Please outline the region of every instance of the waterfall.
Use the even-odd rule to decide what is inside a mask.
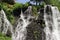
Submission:
[[[21,10],[20,18],[18,20],[17,26],[14,33],[12,35],[12,40],[26,40],[26,39],[27,34],[26,36],[27,32],[26,26],[27,28],[28,26],[32,21],[31,20],[35,17],[31,16],[30,10],[31,8],[31,6],[28,7],[27,11],[24,12],[27,12],[28,11],[28,13],[23,13]],[[29,9],[29,12],[28,10]]]
[[[31,14],[32,14],[31,11],[32,7],[30,5],[27,10],[28,11],[24,11],[28,13],[27,14],[22,12],[21,10],[20,18],[17,20],[17,26],[16,26],[14,30],[14,28],[7,18],[5,13],[2,9],[0,12],[0,32],[4,33],[2,34],[7,34],[8,29],[12,34],[12,40],[26,40],[26,39],[27,34],[26,36],[27,32],[26,26],[27,28],[28,26],[32,21],[33,17],[34,18]]]
[[[18,18],[18,23],[16,28],[15,31],[12,36],[12,40],[26,40],[27,29],[25,28],[32,22],[29,21],[31,17],[29,14],[27,17],[23,15],[22,11],[19,19]]]
[[[45,26],[44,31],[46,35],[46,40],[60,40],[60,14],[58,8],[56,6],[46,5],[44,9],[44,17],[46,28]]]
[[[32,21],[32,19],[36,18],[34,16],[33,18],[32,11],[32,7],[30,5],[27,10],[26,10],[24,14],[21,10],[20,18],[17,20],[17,27],[16,25],[15,30],[12,25],[7,18],[5,13],[2,9],[0,12],[0,32],[4,33],[2,34],[7,34],[8,29],[12,34],[12,40],[26,40],[27,32],[26,26],[27,28],[28,26]],[[60,14],[58,8],[56,6],[46,5],[44,8],[44,19],[46,27],[45,26],[44,31],[46,35],[46,40],[60,40]]]
[[[0,32],[4,33],[5,34],[7,33],[7,29],[8,30],[12,32],[12,26],[8,20],[6,16],[4,11],[2,9],[0,12]]]

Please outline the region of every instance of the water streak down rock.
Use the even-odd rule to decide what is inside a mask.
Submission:
[[[44,11],[44,16],[45,24],[46,26],[44,30],[46,35],[46,40],[60,40],[60,25],[59,27],[60,23],[60,14],[58,8],[56,6],[46,5]]]
[[[12,33],[12,40],[25,40],[27,35],[26,34],[27,34],[27,30],[26,27],[28,27],[28,26],[32,22],[32,20],[34,17],[30,14],[30,12],[28,13],[28,15],[27,14],[25,15],[25,14],[23,14],[23,12],[21,11],[21,15],[20,15],[20,18],[18,19],[18,21],[17,21],[17,26],[15,27],[15,30],[11,24],[8,20],[5,13],[3,10],[0,11],[0,32],[4,33],[4,34],[7,34],[8,29]],[[30,9],[31,10],[32,7],[30,5],[27,10]],[[26,15],[27,15],[27,16]]]
[[[26,39],[27,34],[26,36],[27,32],[26,26],[27,28],[28,26],[32,21],[31,19],[35,18],[33,17],[28,13],[27,17],[25,14],[24,15],[22,11],[21,10],[21,14],[19,19],[18,20],[17,26],[14,33],[12,35],[12,40],[26,40]]]
[[[2,9],[0,12],[0,32],[5,33],[3,34],[7,34],[8,29],[12,34],[12,26],[8,20],[6,16],[4,11]]]

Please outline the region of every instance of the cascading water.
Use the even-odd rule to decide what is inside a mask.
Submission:
[[[5,12],[3,10],[0,11],[0,32],[4,33],[5,35],[9,29],[11,32],[12,33],[12,40],[26,40],[26,37],[27,35],[26,34],[27,34],[27,30],[26,27],[28,27],[28,25],[31,23],[31,20],[32,18],[35,18],[31,16],[30,12],[27,15],[22,13],[22,11],[21,12],[20,18],[18,19],[18,24],[17,24],[17,27],[15,28],[15,30],[13,29],[13,26],[10,24],[10,22],[8,21],[7,17],[6,17]],[[60,31],[59,30],[60,30],[60,14],[58,8],[54,6],[50,6],[50,5],[45,6],[45,8],[44,8],[44,20],[45,20],[45,25],[47,26],[44,28],[44,31],[46,35],[46,40],[60,40]],[[30,6],[29,9],[31,9],[30,7],[32,6]],[[31,10],[29,10],[29,11],[31,11]],[[28,10],[27,10],[28,11]]]
[[[9,30],[12,32],[12,26],[8,20],[6,16],[4,11],[2,9],[0,12],[0,32],[1,32],[5,34],[6,34],[8,29]]]
[[[31,19],[33,18],[28,12],[28,15],[24,15],[22,11],[21,10],[21,14],[19,20],[18,18],[18,23],[14,33],[12,35],[12,40],[26,40],[26,35],[27,37],[26,33],[27,35],[27,31],[26,27],[31,23]],[[27,8],[32,8],[30,6]]]
[[[19,19],[18,20],[17,27],[15,27],[15,30],[8,20],[6,16],[4,11],[2,9],[0,12],[0,32],[5,33],[3,34],[7,34],[8,29],[12,34],[12,40],[25,40],[27,35],[25,34],[27,34],[27,30],[26,27],[30,24],[32,19],[34,18],[30,13],[32,7],[30,5],[27,10],[28,11],[29,9],[29,13],[27,14],[23,14],[22,10],[21,13],[21,14]]]
[[[58,8],[54,6],[47,5],[46,7],[45,5],[44,14],[44,18],[46,27],[45,27],[44,31],[46,35],[46,40],[60,40],[60,30],[59,32],[60,28],[59,26],[60,24],[60,16]]]
[[[29,22],[29,21],[31,17],[30,15],[26,17],[28,18],[26,20],[25,17],[21,11],[20,19],[19,17],[17,28],[16,26],[16,29],[14,34],[13,32],[12,39],[13,40],[25,40],[27,31],[26,28],[31,22]]]

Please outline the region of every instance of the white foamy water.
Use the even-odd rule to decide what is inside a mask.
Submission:
[[[12,34],[12,40],[26,40],[26,39],[27,34],[26,36],[27,32],[26,26],[27,28],[28,26],[32,21],[33,17],[34,18],[30,13],[30,12],[32,8],[30,5],[27,10],[28,12],[28,14],[23,14],[22,10],[21,13],[20,18],[16,21],[18,22],[16,28],[15,26],[15,30],[14,28],[7,18],[5,13],[2,9],[0,12],[0,32],[5,33],[3,34],[7,34],[8,29]],[[30,11],[29,12],[29,10],[30,10]]]
[[[12,26],[8,20],[6,16],[4,11],[2,9],[0,12],[0,24],[1,22],[0,27],[0,32],[4,33],[5,34],[6,34],[8,29],[12,32]]]
[[[58,8],[56,6],[50,6],[50,5],[48,5],[49,9],[48,9],[49,11],[48,12],[46,12],[47,6],[45,6],[45,10],[44,10],[44,20],[45,20],[45,24],[46,26],[44,30],[44,31],[46,35],[46,40],[60,40],[60,14]],[[51,11],[50,11],[51,10]]]
[[[31,19],[35,18],[31,16],[29,11],[28,16],[27,14],[23,14],[22,10],[21,13],[19,20],[18,18],[18,23],[14,33],[12,35],[12,40],[26,40],[26,35],[27,37],[26,33],[27,35],[27,31],[26,27],[28,27],[28,25],[32,22]],[[31,9],[31,7],[28,7],[28,9]]]
[[[21,13],[20,18],[19,18],[17,27],[16,27],[15,31],[12,36],[12,40],[25,40],[27,31],[26,28],[28,25],[29,24],[31,23],[29,22],[30,16],[28,16],[26,20],[25,17],[21,11]]]

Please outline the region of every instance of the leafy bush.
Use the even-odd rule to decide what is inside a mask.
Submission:
[[[0,7],[0,8],[4,10],[6,14],[9,21],[10,21],[13,25],[14,21],[12,23],[12,20],[15,20],[13,15],[12,14],[13,6],[14,5],[12,5],[5,3],[0,3],[2,7]],[[12,15],[12,17],[10,16]]]
[[[14,4],[16,2],[13,0],[0,0],[3,2],[11,4]]]
[[[33,6],[32,9],[33,7],[32,11],[34,16],[37,16],[37,7]]]
[[[28,1],[27,3],[25,3],[23,7],[28,7],[29,5]]]
[[[46,4],[57,6],[60,11],[60,1],[58,0],[44,0]]]
[[[23,6],[23,4],[17,3],[16,2],[13,6],[14,8],[12,9],[22,8]]]

